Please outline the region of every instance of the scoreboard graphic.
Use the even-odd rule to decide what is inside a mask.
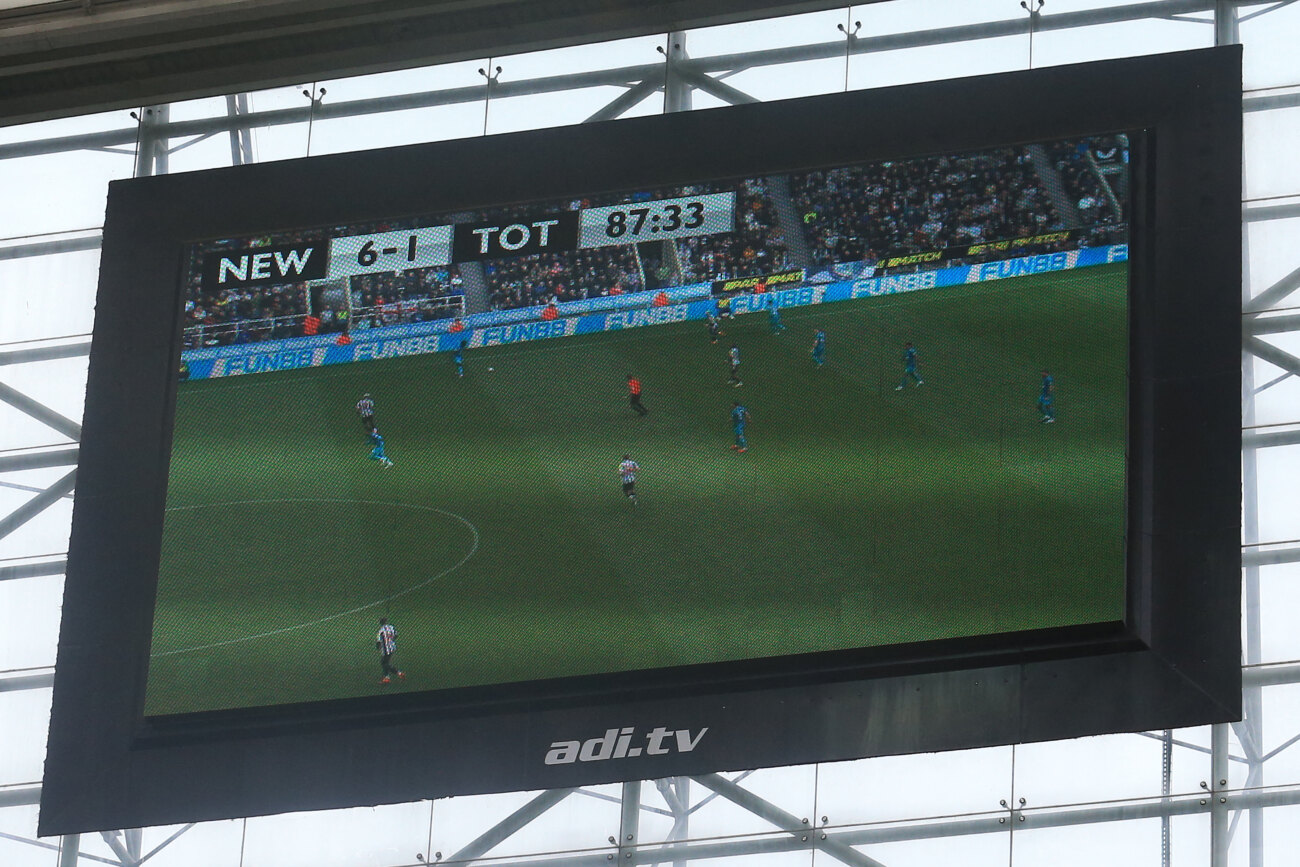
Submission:
[[[732,232],[735,224],[736,194],[732,191],[531,215],[512,221],[469,222],[386,232],[323,237],[293,245],[268,246],[206,254],[202,264],[202,286],[206,291],[290,282],[333,279],[368,274],[391,273],[471,261],[615,246],[654,240],[670,240]]]

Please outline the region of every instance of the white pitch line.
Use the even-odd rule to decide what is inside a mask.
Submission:
[[[311,621],[239,638],[150,654],[152,658],[215,648],[278,635],[314,626],[352,615],[387,603],[429,585],[457,569],[475,555],[479,545],[480,537],[476,527],[461,515],[435,507],[393,502],[369,501],[341,498],[271,498],[236,501],[230,501],[168,508],[164,511],[186,511],[206,508],[275,503],[338,503],[355,505],[384,506],[412,509],[434,512],[454,518],[464,524],[473,535],[473,543],[468,553],[457,563],[423,581],[380,600]]]

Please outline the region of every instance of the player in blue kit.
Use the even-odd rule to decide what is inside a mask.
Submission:
[[[391,468],[394,464],[387,456],[385,450],[385,442],[383,438],[376,429],[372,429],[368,436],[373,447],[371,451],[370,458],[380,463],[381,467],[386,468]]]
[[[748,411],[739,401],[735,401],[731,413],[735,442],[730,448],[739,453],[747,452],[747,442],[745,434],[745,428],[750,417]]]
[[[815,335],[811,351],[811,357],[817,368],[822,367],[825,361],[826,337],[824,330],[818,329]]]
[[[456,366],[456,374],[459,378],[464,376],[464,353],[467,346],[467,341],[463,340],[460,343],[453,356],[453,361]]]
[[[1041,374],[1041,381],[1040,394],[1038,400],[1038,407],[1042,415],[1041,423],[1051,423],[1055,422],[1054,401],[1054,378],[1044,369]]]
[[[899,384],[895,390],[902,390],[906,385],[909,379],[913,380],[917,386],[923,384],[923,380],[919,376],[917,372],[917,351],[915,347],[910,341],[905,344],[903,356],[904,372]]]
[[[781,315],[779,305],[774,295],[769,295],[768,300],[769,325],[772,334],[779,334],[786,329],[781,319]]]

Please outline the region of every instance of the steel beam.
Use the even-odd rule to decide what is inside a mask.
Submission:
[[[1243,332],[1247,335],[1257,335],[1295,332],[1300,331],[1300,315],[1289,314],[1275,316],[1261,317],[1257,315],[1245,317],[1243,324]]]
[[[1030,830],[1209,813],[1212,808],[1209,792],[1165,799],[1016,811],[1025,818],[1017,830]],[[876,827],[836,830],[827,835],[849,846],[957,837],[975,834],[1007,833],[1007,826],[991,816],[973,818],[886,824]],[[693,860],[809,850],[815,841],[803,841],[789,834],[778,837],[742,837],[728,841],[700,843],[673,843],[663,848],[639,848],[624,862],[636,865],[650,864],[676,857]],[[1230,811],[1300,805],[1300,785],[1220,792]],[[0,788],[0,807],[38,804],[40,796],[40,785],[26,784]],[[566,867],[607,867],[611,859],[605,852],[578,854],[562,859]],[[555,857],[519,860],[494,859],[492,867],[555,867]],[[1300,664],[1288,667],[1298,669],[1286,683],[1300,682]],[[447,864],[468,860],[455,856],[443,860]]]
[[[1248,336],[1243,341],[1244,348],[1258,357],[1282,369],[1294,374],[1300,374],[1300,359],[1293,355],[1256,337]]]
[[[140,863],[147,861],[160,851],[169,845],[181,836],[196,826],[197,823],[188,823],[180,828],[169,836],[166,839],[140,858]]]
[[[1247,665],[1257,665],[1262,659],[1260,565],[1243,556],[1242,578],[1244,634],[1242,638],[1244,661]],[[1248,781],[1262,781],[1265,761],[1261,757],[1263,739],[1263,714],[1261,688],[1243,685],[1243,722],[1236,724],[1243,749],[1248,755]],[[1243,539],[1248,544],[1259,543],[1258,451],[1247,446],[1243,435],[1242,465]],[[1242,391],[1243,425],[1252,428],[1256,421],[1257,393],[1267,387],[1256,388],[1254,366],[1244,352],[1241,379]],[[1264,813],[1261,808],[1251,808],[1248,814],[1250,845],[1250,867],[1261,867]],[[1250,238],[1243,222],[1242,237],[1241,294],[1243,309],[1250,301]],[[1226,35],[1235,41],[1239,38],[1239,23],[1235,8],[1226,8],[1221,4],[1216,10],[1216,44],[1221,22],[1228,20],[1231,24]],[[1280,324],[1274,316],[1264,319],[1254,315],[1243,320],[1248,332],[1260,333],[1250,326],[1274,327]],[[1238,810],[1228,831],[1229,848],[1234,831],[1243,813]],[[1244,197],[1245,162],[1243,157],[1242,169]]]
[[[1247,550],[1242,553],[1242,565],[1247,568],[1296,562],[1300,562],[1300,545],[1291,547],[1271,548],[1267,550]]]
[[[1034,830],[1211,813],[1216,806],[1231,811],[1300,805],[1300,785],[1219,793],[1226,803],[1220,804],[1207,792],[1170,798],[1013,811],[1017,832]],[[622,862],[634,865],[656,864],[671,859],[694,862],[712,859],[765,855],[811,850],[818,841],[810,831],[807,842],[789,834],[777,837],[748,836],[725,840],[671,843],[659,848],[644,847]],[[997,816],[885,824],[881,826],[827,831],[827,837],[847,846],[856,846],[948,838],[981,834],[1008,834],[1005,814]],[[607,867],[613,859],[606,853],[582,854],[563,858],[564,867]],[[556,860],[552,858],[493,861],[493,867],[554,867]]]
[[[58,867],[77,867],[79,859],[80,841],[80,834],[62,836],[60,842]]]
[[[41,786],[37,783],[8,786],[0,786],[0,808],[15,806],[23,806],[39,804],[40,800]]]
[[[231,164],[235,166],[247,164],[254,162],[251,134],[248,128],[230,130],[229,134],[231,153]],[[247,93],[226,95],[227,114],[230,118],[249,114]]]
[[[0,260],[7,260],[97,249],[101,246],[101,236],[96,234],[91,236],[72,238],[15,245],[0,246]]]
[[[676,793],[672,787],[671,780],[667,779],[660,779],[655,781],[656,788],[664,799],[672,814],[676,817],[687,815],[690,812],[687,806],[681,802]]]
[[[12,490],[16,490],[36,494],[41,494],[45,489],[41,487],[2,480],[0,480],[0,487]],[[70,492],[64,495],[64,498],[69,499],[74,495]]]
[[[81,426],[75,422],[0,381],[0,401],[7,403],[20,411],[73,440],[80,440]]]
[[[675,839],[684,841],[690,839],[690,823],[694,808],[691,803],[691,777],[678,776],[670,781],[670,788],[674,790],[678,802],[682,808],[682,813],[675,818],[673,829],[677,835]],[[674,856],[673,867],[689,867],[688,860]]]
[[[79,834],[71,837],[61,837],[58,845],[50,843],[40,839],[33,839],[19,835],[0,831],[0,839],[7,839],[57,853],[59,867],[75,867],[76,863],[75,857],[98,863],[108,864],[114,867],[122,867],[120,861],[79,851]],[[65,856],[65,843],[70,839],[75,841],[69,854]]]
[[[188,0],[162,4],[133,2],[104,4],[93,18],[80,14],[45,17],[40,26],[0,27],[0,123],[17,123],[321,80],[578,45],[604,39],[617,39],[841,7],[844,0],[607,0],[586,3],[569,0],[254,0]]]
[[[1283,663],[1248,667],[1243,669],[1243,686],[1248,687],[1259,687],[1296,684],[1300,682],[1300,663]]]
[[[482,102],[486,93],[482,83],[467,86],[413,93],[319,104],[313,103],[299,107],[252,112],[236,116],[224,115],[155,125],[154,130],[159,135],[176,138],[334,119],[342,119],[424,108]],[[650,63],[620,68],[496,82],[492,91],[493,99],[561,92],[567,90],[604,86],[624,86],[661,77],[664,71],[661,64]],[[138,132],[134,126],[117,130],[0,145],[0,160],[53,153],[135,144]]]
[[[1208,785],[1211,828],[1210,867],[1228,867],[1228,852],[1229,810],[1227,806],[1228,758],[1229,726],[1221,723],[1211,726],[1211,779]]]
[[[1167,799],[1171,796],[1171,779],[1173,748],[1172,730],[1166,729],[1162,734],[1161,792],[1162,798]],[[1171,816],[1162,816],[1161,821],[1161,861],[1162,867],[1171,867]]]
[[[65,558],[53,561],[5,566],[0,566],[0,581],[11,580],[34,577],[65,574],[67,562]]]
[[[166,174],[169,166],[168,155],[168,141],[177,134],[171,130],[170,117],[170,105],[164,104],[143,107],[138,126],[136,143],[136,160],[134,177],[144,177],[160,174]]]
[[[634,847],[639,840],[639,820],[641,808],[641,781],[635,781],[622,784],[619,847]]]
[[[688,68],[677,70],[683,81],[731,105],[751,104],[760,102],[760,100],[728,84],[696,70]]]
[[[77,471],[74,469],[55,482],[47,489],[20,506],[0,521],[0,538],[5,537],[73,490]]]
[[[228,115],[171,123],[154,123],[152,132],[160,137],[175,138],[245,129],[481,101],[485,92],[480,84],[465,87],[235,115]],[[1029,19],[1016,17],[1008,20],[868,37],[859,36],[847,41],[847,54],[871,54],[895,50],[1025,34],[1029,34]],[[1039,15],[1033,27],[1038,32],[1129,21],[1166,18],[1173,15],[1214,10],[1216,0],[1160,0],[1066,13]],[[838,39],[825,42],[693,59],[686,57],[671,59],[680,69],[704,74],[846,56],[846,40]],[[641,64],[633,66],[496,83],[492,96],[504,98],[599,86],[624,86],[657,78],[665,72],[661,64]],[[84,148],[102,148],[136,144],[137,130],[133,128],[0,145],[0,159],[63,152]],[[1264,0],[1244,0],[1248,4]]]
[[[27,349],[0,351],[0,366],[15,364],[76,357],[83,357],[89,354],[90,342],[88,341],[50,346],[34,346]],[[31,255],[45,255],[39,252]]]
[[[1243,313],[1253,315],[1269,309],[1300,288],[1300,268],[1297,268],[1257,295],[1249,298],[1243,298]]]
[[[0,674],[0,692],[32,690],[37,689],[52,688],[54,676],[52,671],[36,674],[22,674],[10,675]]]
[[[670,113],[693,110],[692,89],[687,75],[691,68],[687,65],[690,59],[686,46],[686,34],[682,32],[672,32],[667,35],[667,43],[664,53],[666,60],[664,67],[665,93],[665,112]]]
[[[546,791],[538,795],[447,859],[449,861],[473,861],[483,856],[506,839],[572,794],[577,789],[567,788]]]
[[[1243,96],[1242,105],[1243,113],[1247,113],[1292,108],[1300,106],[1300,93],[1286,93],[1281,94],[1262,96]]]
[[[807,818],[801,819],[716,773],[694,777],[693,779],[728,800],[760,817],[803,842],[811,842],[811,848],[819,850],[845,864],[855,867],[885,867],[882,863],[855,849],[837,837],[833,838],[826,832],[810,825]]]
[[[1237,13],[1237,0],[1216,0],[1214,11],[1214,44],[1218,46],[1238,44],[1240,40],[1239,25]]]
[[[112,850],[124,867],[135,867],[136,862],[131,857],[125,846],[119,836],[121,832],[117,831],[100,831],[101,837]]]
[[[605,106],[585,119],[584,123],[598,122],[616,119],[646,98],[652,93],[663,89],[663,83],[649,80],[644,80],[633,85]]]
[[[76,465],[79,451],[77,446],[62,447],[46,451],[25,451],[17,453],[0,453],[0,474],[25,470]]]
[[[131,864],[139,864],[142,851],[142,830],[137,828],[123,830],[123,835],[125,839],[125,844]]]
[[[1300,203],[1269,206],[1251,206],[1243,207],[1242,215],[1243,223],[1290,219],[1300,217]]]
[[[956,43],[1029,34],[1031,25],[1028,17],[1016,17],[1003,20],[874,36],[857,36],[848,42],[849,55],[874,54],[892,50],[940,46]],[[1175,15],[1213,10],[1215,0],[1155,0],[1146,2],[1063,13],[1038,15],[1033,24],[1033,32],[1060,31],[1089,26],[1152,19],[1163,19]],[[691,62],[700,71],[711,72],[841,57],[845,55],[845,40],[836,40],[817,44],[715,56]]]

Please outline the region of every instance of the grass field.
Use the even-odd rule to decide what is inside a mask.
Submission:
[[[737,318],[716,347],[698,321],[472,351],[460,380],[448,355],[435,355],[189,383],[180,386],[146,710],[151,715],[443,688],[907,642],[1113,620],[1123,617],[1126,351],[1126,268],[1119,265],[785,310],[786,333],[773,337],[764,313]],[[404,681],[381,687],[374,637],[379,615],[395,622]],[[393,469],[374,464],[354,404],[365,390],[372,393]],[[1043,367],[1056,377],[1058,423],[1041,425],[1036,402]],[[924,386],[897,391],[903,343],[917,344]],[[748,453],[733,453],[729,411],[737,398],[751,411]],[[637,507],[623,498],[616,467],[626,451],[640,464]],[[649,416],[639,417],[626,404],[626,373],[640,377]],[[727,385],[726,347],[742,347],[744,387]],[[808,353],[818,326],[828,334],[827,365],[816,370]]]

